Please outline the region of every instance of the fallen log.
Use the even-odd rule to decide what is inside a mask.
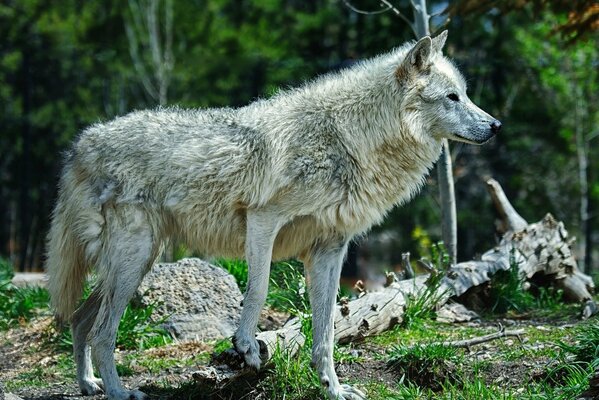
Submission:
[[[563,222],[557,221],[551,214],[547,214],[541,221],[529,225],[513,208],[507,199],[501,187],[496,181],[491,179],[487,183],[492,197],[499,212],[504,218],[504,223],[508,230],[503,236],[501,241],[495,248],[488,251],[482,256],[480,261],[470,261],[457,264],[451,268],[455,278],[448,282],[456,296],[460,296],[472,287],[489,281],[497,271],[510,269],[511,265],[516,264],[522,279],[530,279],[535,276],[544,278],[563,290],[565,299],[570,301],[583,303],[593,299],[591,293],[594,288],[592,278],[579,270],[571,248],[573,239],[569,238]]]
[[[357,299],[343,302],[335,308],[335,340],[340,343],[353,342],[388,330],[402,322],[406,305],[409,300],[428,296],[438,308],[451,298],[462,295],[471,289],[489,282],[496,272],[517,267],[521,278],[525,280],[541,275],[563,290],[566,299],[583,303],[583,317],[587,317],[597,312],[597,307],[592,299],[591,292],[594,287],[592,279],[580,271],[571,250],[571,240],[562,222],[558,221],[549,213],[540,222],[529,224],[514,210],[497,181],[490,179],[487,184],[494,203],[503,220],[506,231],[498,245],[484,254],[480,260],[463,262],[452,266],[442,278],[436,276],[439,272],[432,269],[430,273],[406,280],[399,281],[389,274],[385,289],[373,292],[361,292]],[[262,332],[258,336],[264,361],[269,360],[276,348],[294,354],[304,344],[299,321],[292,320],[282,328],[282,332]],[[221,366],[215,366],[203,373],[199,372],[196,378],[209,380],[217,385],[227,383],[245,374],[229,370],[223,374]],[[490,340],[508,335],[520,335],[520,331],[502,331],[483,340]],[[403,262],[412,270],[406,255]],[[465,345],[472,344],[466,340]]]
[[[564,295],[567,300],[583,303],[583,316],[588,316],[597,310],[591,295],[594,285],[592,279],[578,269],[576,260],[571,251],[571,240],[562,222],[556,221],[550,213],[537,223],[529,224],[516,212],[497,181],[492,179],[487,182],[488,189],[507,229],[500,243],[494,248],[483,254],[480,261],[467,261],[452,266],[438,287],[438,307],[446,302],[449,297],[462,295],[472,288],[489,282],[497,271],[510,269],[512,265],[516,265],[522,278],[529,279],[538,274],[542,275],[564,291]],[[427,288],[426,283],[430,275],[423,275],[411,280],[395,282],[380,291],[367,293],[343,306],[338,306],[335,321],[335,337],[341,344],[377,334],[389,329],[402,320],[407,296],[424,294]]]

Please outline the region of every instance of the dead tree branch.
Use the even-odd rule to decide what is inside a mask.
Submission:
[[[506,337],[517,337],[519,341],[524,333],[525,333],[524,329],[514,330],[507,330],[502,326],[500,326],[500,330],[496,332],[482,336],[476,337],[469,339],[452,341],[440,342],[439,344],[449,347],[460,348],[468,348],[472,346],[491,341],[501,338]]]

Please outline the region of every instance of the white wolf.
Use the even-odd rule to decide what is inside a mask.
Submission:
[[[88,128],[80,135],[66,159],[48,240],[47,265],[52,302],[58,316],[71,321],[78,382],[82,393],[90,395],[104,390],[109,399],[141,399],[143,392],[125,390],[119,381],[113,356],[117,326],[128,301],[159,254],[164,241],[174,239],[208,254],[248,259],[249,278],[240,325],[234,337],[234,346],[249,367],[260,368],[259,346],[255,338],[257,322],[266,297],[271,260],[294,257],[303,260],[308,277],[313,320],[313,364],[330,399],[363,399],[362,391],[339,383],[333,363],[333,315],[341,267],[349,240],[380,222],[393,205],[406,202],[417,192],[433,163],[438,159],[443,137],[480,145],[500,130],[500,123],[469,101],[464,80],[456,68],[440,53],[447,36],[446,32],[433,39],[428,37],[347,69],[238,109],[191,110],[165,109],[137,112]],[[74,312],[86,275],[91,267],[97,268],[98,284],[87,300]],[[102,379],[93,378],[92,358]]]

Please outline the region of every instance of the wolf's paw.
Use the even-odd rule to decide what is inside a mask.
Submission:
[[[146,394],[138,390],[131,390],[129,391],[120,389],[120,390],[107,393],[108,399],[113,400],[147,400],[150,398]]]
[[[327,393],[327,397],[331,400],[366,400],[367,398],[365,394],[358,389],[346,384],[340,384],[333,368],[325,368],[319,373],[320,381]]]
[[[358,389],[346,384],[342,384],[340,387],[339,393],[333,396],[337,396],[332,398],[339,400],[366,400],[367,398],[363,392]]]
[[[103,387],[102,380],[97,378],[90,378],[79,381],[79,385],[82,395],[86,396],[90,396],[102,393],[103,391]]]
[[[259,370],[261,365],[260,346],[258,342],[255,338],[238,335],[236,334],[233,340],[233,344],[237,352],[244,360],[246,366],[254,369]]]

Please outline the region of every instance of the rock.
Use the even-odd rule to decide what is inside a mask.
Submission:
[[[5,393],[4,388],[1,382],[0,383],[0,400],[23,400],[22,398],[18,396],[11,393]]]
[[[440,308],[437,312],[437,321],[447,323],[466,322],[474,320],[480,320],[479,315],[475,312],[468,309],[463,305],[459,303],[447,303]]]
[[[154,311],[151,317],[157,321],[166,317],[165,327],[179,340],[209,340],[220,339],[232,336],[237,328],[239,321],[241,310],[242,295],[233,276],[221,268],[200,259],[190,258],[173,263],[158,264],[147,274],[137,291],[136,301],[144,305],[154,304]]]
[[[12,280],[13,285],[20,287],[46,287],[47,281],[47,276],[43,273],[20,273],[16,272]]]

